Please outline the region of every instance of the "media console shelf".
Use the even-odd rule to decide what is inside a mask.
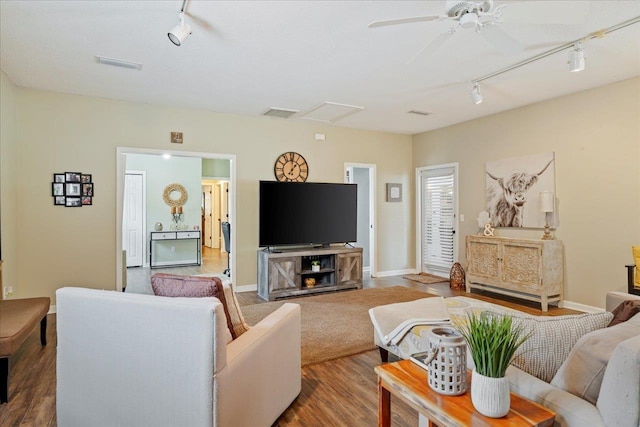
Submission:
[[[317,293],[349,289],[362,289],[362,248],[330,247],[329,248],[284,250],[280,252],[258,251],[258,296],[264,300],[271,301],[282,298]],[[312,261],[319,261],[319,271],[312,271]],[[309,286],[305,283],[305,279],[314,279],[315,283]]]

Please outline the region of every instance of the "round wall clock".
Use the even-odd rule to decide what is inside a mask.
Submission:
[[[286,152],[279,156],[274,165],[274,173],[277,180],[281,182],[306,182],[308,175],[308,165],[303,156],[295,152]]]

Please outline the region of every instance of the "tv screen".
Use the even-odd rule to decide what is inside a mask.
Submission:
[[[311,183],[299,183],[260,181],[259,200],[259,245],[263,247],[268,246],[342,243],[357,241],[357,184]]]

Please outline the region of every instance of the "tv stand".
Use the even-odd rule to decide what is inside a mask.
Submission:
[[[362,289],[362,248],[328,247],[324,248],[282,250],[278,253],[261,250],[258,253],[258,295],[261,299],[269,301],[290,297],[349,289]],[[311,261],[317,261],[319,265],[314,269]],[[310,284],[311,280],[304,279],[313,279],[316,283]]]

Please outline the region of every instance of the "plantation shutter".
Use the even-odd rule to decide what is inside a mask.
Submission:
[[[455,207],[454,168],[450,167],[421,171],[422,189],[422,271],[448,277],[454,261]]]

